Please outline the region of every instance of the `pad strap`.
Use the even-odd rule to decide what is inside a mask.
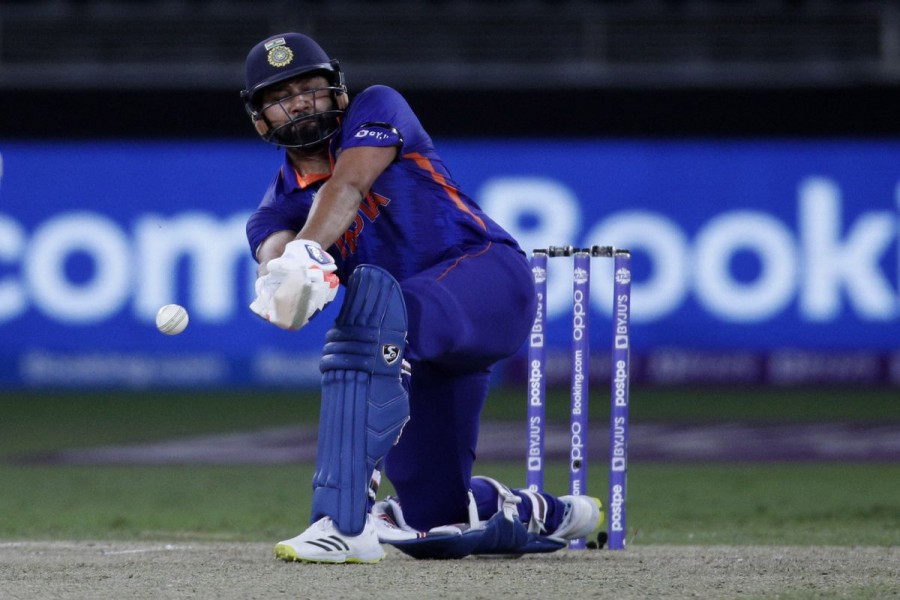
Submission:
[[[528,533],[542,534],[546,533],[545,522],[548,510],[548,504],[545,498],[541,494],[526,489],[522,489],[517,492],[529,500],[531,507],[531,515],[528,526]]]

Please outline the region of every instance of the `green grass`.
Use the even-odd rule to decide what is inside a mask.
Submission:
[[[900,540],[900,500],[897,493],[897,483],[900,479],[900,464],[762,464],[716,465],[642,464],[636,463],[629,470],[629,521],[632,525],[630,533],[637,543],[708,544],[863,545],[896,546]]]
[[[318,401],[312,393],[217,392],[198,391],[194,392],[142,392],[44,393],[30,392],[8,393],[0,402],[3,418],[0,422],[0,459],[23,453],[128,442],[139,442],[201,434],[254,429],[314,421],[318,412]]]
[[[3,501],[0,507],[0,539],[199,539],[271,541],[299,533],[309,518],[311,466],[245,467],[0,467],[0,478],[4,483]],[[900,502],[895,491],[900,478],[900,465],[829,464],[825,465],[697,465],[633,463],[629,473],[629,502],[630,544],[660,544],[896,545],[900,537]],[[524,470],[517,464],[484,464],[478,471],[511,482],[523,482]],[[564,467],[558,464],[547,481],[548,490],[565,490]],[[603,472],[592,473],[593,481],[605,481]],[[602,493],[604,485],[592,491]]]
[[[223,539],[273,541],[300,531],[309,517],[311,465],[210,467],[204,466],[145,467],[19,466],[14,459],[30,453],[107,444],[134,443],[176,437],[315,422],[318,409],[314,393],[223,392],[219,393],[5,393],[0,402],[0,539]],[[629,536],[634,544],[773,544],[896,545],[900,537],[900,464],[751,464],[705,465],[631,462],[629,473]],[[855,420],[900,421],[900,404],[896,390],[634,390],[633,421],[673,420],[684,421],[822,421]],[[525,413],[518,394],[495,392],[486,411],[487,419],[523,419]],[[524,480],[521,464],[484,464],[477,470],[514,484]],[[566,487],[564,468],[548,469],[547,489],[562,492]],[[551,404],[550,417],[561,419],[565,414],[565,393],[559,391]],[[605,489],[605,472],[592,471],[593,492]],[[605,406],[596,406],[596,418],[603,418]]]
[[[156,440],[164,438],[315,422],[318,412],[318,397],[314,392],[253,391],[106,392],[5,392],[0,400],[0,461],[14,454],[95,445]],[[692,422],[753,421],[797,422],[822,421],[900,421],[900,394],[894,389],[729,389],[723,388],[681,389],[632,389],[631,422],[668,421]],[[525,420],[524,394],[499,389],[492,392],[484,412],[485,420]],[[548,401],[548,418],[561,421],[567,418],[568,400],[565,390],[554,390]],[[600,390],[595,390],[591,408],[592,419],[603,421],[608,417],[608,404]]]
[[[312,470],[310,466],[218,467],[201,466],[143,467],[0,467],[0,478],[4,483],[4,499],[0,507],[0,538],[11,539],[204,539],[267,540],[286,535],[308,519]]]

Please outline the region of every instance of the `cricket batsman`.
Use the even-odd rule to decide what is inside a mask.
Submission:
[[[322,394],[310,524],[300,535],[277,543],[274,555],[283,560],[337,563],[374,563],[384,558],[383,542],[419,558],[457,558],[471,554],[497,554],[553,551],[599,527],[604,517],[598,499],[585,496],[556,496],[508,488],[491,478],[472,476],[481,411],[487,396],[492,365],[518,351],[531,328],[536,305],[529,263],[517,243],[459,188],[412,109],[396,90],[376,84],[349,98],[342,69],[314,40],[297,32],[268,37],[249,50],[242,101],[260,138],[285,150],[284,158],[246,227],[250,249],[259,265],[252,311],[277,327],[298,331],[335,299],[338,285],[345,285],[344,301],[325,340],[321,362]],[[375,502],[381,471],[391,480],[398,496]]]

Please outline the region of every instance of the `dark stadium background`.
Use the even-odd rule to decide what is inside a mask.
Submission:
[[[6,0],[0,4],[0,136],[7,138],[247,137],[252,135],[237,95],[241,85],[241,63],[249,46],[268,34],[294,29],[313,34],[344,66],[352,92],[376,81],[401,88],[434,136],[651,136],[895,136],[900,134],[900,41],[898,3],[845,0],[738,2],[703,0],[552,0],[471,2],[455,0],[326,2],[173,0],[165,1],[38,0],[31,2]]]

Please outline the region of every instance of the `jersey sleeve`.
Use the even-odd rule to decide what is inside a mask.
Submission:
[[[249,218],[246,227],[246,233],[252,255],[258,262],[258,250],[261,244],[271,235],[280,231],[299,231],[298,225],[293,217],[280,207],[276,200],[276,188],[278,175],[267,191],[258,207]]]
[[[371,86],[355,97],[343,120],[341,134],[341,149],[364,146],[373,147],[396,147],[404,153],[409,145],[417,143],[421,126],[411,108],[399,92],[388,86]]]

